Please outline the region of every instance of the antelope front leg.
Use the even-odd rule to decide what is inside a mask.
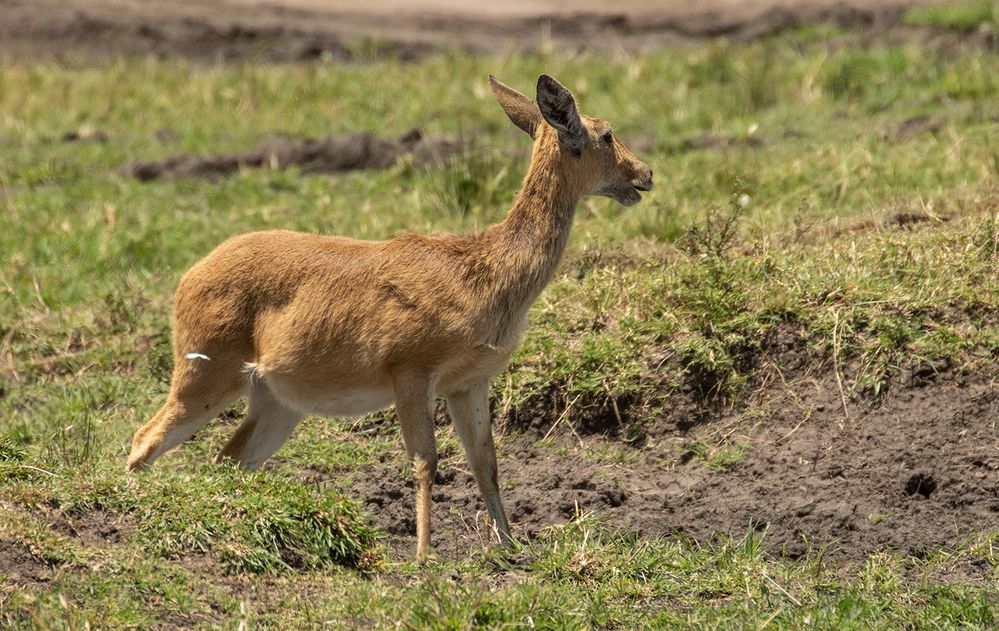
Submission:
[[[488,384],[479,384],[466,391],[447,395],[448,411],[455,429],[464,446],[468,461],[471,466],[491,519],[496,525],[502,543],[507,544],[512,542],[508,523],[501,500],[498,485],[498,472],[493,438],[491,428],[488,394]]]
[[[422,379],[396,379],[396,408],[407,453],[414,470],[416,491],[417,559],[425,559],[430,551],[431,517],[431,494],[433,481],[437,467],[437,451],[431,407],[432,395],[429,383]]]

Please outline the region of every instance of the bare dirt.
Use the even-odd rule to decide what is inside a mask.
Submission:
[[[907,119],[900,124],[894,135],[894,140],[898,142],[905,142],[919,135],[926,133],[935,133],[944,125],[944,121],[937,117],[926,115],[919,115]]]
[[[411,155],[415,164],[430,164],[442,161],[459,150],[460,144],[456,140],[440,136],[426,137],[417,128],[396,139],[382,138],[368,132],[357,132],[335,138],[315,139],[281,138],[267,140],[252,151],[243,153],[206,155],[181,154],[154,161],[135,161],[126,166],[126,172],[141,180],[165,179],[170,180],[182,177],[199,177],[214,179],[232,174],[246,168],[268,168],[276,170],[296,166],[304,173],[320,173],[331,174],[362,169],[382,169],[390,167],[405,155]]]
[[[29,549],[18,542],[0,537],[0,588],[4,585],[4,577],[14,584],[25,585],[32,585],[43,584],[51,580],[54,573],[52,567],[37,558]],[[4,591],[0,589],[0,594]]]
[[[700,38],[722,36],[747,40],[811,22],[877,29],[896,23],[905,8],[927,0],[706,0],[696,3],[673,0],[623,0],[613,3],[592,0],[558,1],[501,0],[497,2],[426,0],[359,3],[341,0],[231,0],[208,2],[189,0],[0,0],[0,51],[2,55],[34,59],[43,56],[102,56],[119,53],[180,57],[206,61],[227,61],[251,58],[276,61],[324,58],[343,60],[385,55],[412,61],[443,45],[488,53],[555,46],[571,49],[641,50]]]
[[[128,513],[118,513],[101,509],[97,509],[76,514],[64,510],[50,507],[43,512],[50,528],[62,535],[72,538],[89,547],[109,547],[120,543],[128,538],[136,529],[135,519]]]
[[[516,536],[527,540],[544,528],[568,522],[580,513],[595,514],[611,528],[623,528],[647,537],[679,535],[703,543],[721,534],[740,539],[750,528],[763,535],[768,551],[794,559],[822,550],[827,558],[862,560],[875,550],[920,557],[937,548],[966,544],[999,526],[999,392],[991,378],[964,375],[948,366],[918,366],[899,376],[888,395],[878,402],[848,398],[845,409],[832,366],[804,350],[803,345],[789,336],[783,347],[766,359],[768,377],[747,401],[731,408],[703,400],[693,385],[670,396],[665,411],[637,434],[629,430],[628,401],[621,401],[615,414],[610,404],[565,412],[565,401],[552,394],[511,412],[499,432],[500,468],[505,503]],[[490,540],[483,523],[484,506],[462,453],[444,453],[433,495],[434,542],[439,556],[457,559]],[[349,493],[364,500],[376,524],[388,533],[398,555],[410,555],[415,531],[412,482],[402,463],[391,461],[365,472],[350,471]],[[744,452],[735,463],[716,471],[708,466],[697,443],[738,445]],[[349,472],[312,472],[305,477],[332,480]],[[967,573],[986,571],[969,565]],[[550,433],[548,445],[539,441]]]

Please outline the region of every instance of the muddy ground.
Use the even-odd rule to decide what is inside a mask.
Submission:
[[[977,534],[999,528],[999,393],[992,378],[946,366],[922,366],[903,372],[880,402],[846,395],[846,411],[832,364],[802,351],[796,342],[769,358],[766,376],[749,399],[733,407],[704,401],[693,388],[671,394],[663,411],[637,433],[624,429],[633,421],[624,401],[615,414],[610,406],[565,411],[565,400],[546,396],[508,414],[498,426],[501,486],[515,536],[527,540],[548,526],[565,523],[581,512],[595,514],[608,525],[649,536],[678,535],[703,543],[719,533],[740,539],[750,527],[762,534],[770,553],[795,558],[822,551],[826,558],[860,562],[875,550],[922,557],[935,547],[968,544]],[[352,477],[346,490],[364,501],[376,524],[391,536],[391,547],[401,556],[411,553],[415,529],[412,481],[400,457],[364,472],[317,469],[302,473],[303,479],[332,483]],[[434,543],[439,556],[457,559],[490,538],[483,524],[484,506],[462,453],[445,451],[433,496]],[[727,442],[742,453],[719,471],[708,466],[697,443]],[[968,578],[985,578],[988,568],[970,568]]]
[[[636,51],[707,37],[723,36],[746,40],[807,23],[825,23],[878,30],[896,23],[905,8],[928,0],[706,0],[696,3],[673,0],[623,0],[613,3],[591,0],[569,2],[513,0],[486,3],[463,0],[389,0],[362,4],[345,0],[227,0],[207,3],[190,0],[0,0],[0,55],[32,59],[49,56],[103,56],[120,53],[181,57],[206,61],[252,59],[278,61],[320,58],[348,60],[382,54],[412,61],[443,45],[496,53],[513,49],[562,48]]]
[[[460,143],[452,138],[440,136],[426,136],[418,129],[413,129],[397,139],[380,137],[368,132],[357,132],[334,138],[275,138],[264,141],[254,150],[240,153],[201,155],[197,154],[177,154],[160,160],[132,162],[124,167],[127,173],[143,181],[159,179],[170,180],[185,177],[199,177],[214,179],[233,174],[244,168],[268,168],[276,170],[297,166],[303,174],[334,174],[355,170],[388,168],[404,156],[410,156],[414,164],[425,165],[441,163],[460,149]]]

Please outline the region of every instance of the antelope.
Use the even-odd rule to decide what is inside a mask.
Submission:
[[[490,380],[504,370],[527,325],[527,310],[553,277],[564,252],[577,205],[584,195],[603,195],[631,207],[652,187],[652,171],[619,142],[608,122],[579,114],[573,95],[553,78],[541,74],[536,86],[537,103],[489,75],[490,88],[509,119],[534,140],[530,165],[512,209],[502,222],[476,234],[401,235],[386,241],[369,241],[280,230],[246,233],[225,241],[183,275],[175,296],[173,331],[174,371],[166,401],[153,418],[136,432],[126,466],[129,472],[150,466],[161,454],[182,443],[244,393],[248,399],[246,416],[215,461],[233,460],[246,469],[256,469],[279,449],[305,415],[354,416],[383,409],[394,402],[405,448],[415,477],[418,559],[430,553],[432,485],[438,460],[432,407],[437,396],[444,396],[452,425],[461,441],[495,531],[505,545],[513,541],[500,496],[489,406]]]

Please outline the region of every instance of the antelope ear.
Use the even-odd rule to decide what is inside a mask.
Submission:
[[[574,154],[579,155],[586,141],[587,135],[572,94],[556,80],[547,75],[541,75],[538,80],[537,87],[537,96],[538,106],[543,117],[548,123],[558,131],[560,143]]]
[[[537,127],[541,120],[541,113],[537,105],[524,95],[500,82],[490,74],[488,77],[491,88],[497,100],[511,121],[518,127],[534,138]]]

